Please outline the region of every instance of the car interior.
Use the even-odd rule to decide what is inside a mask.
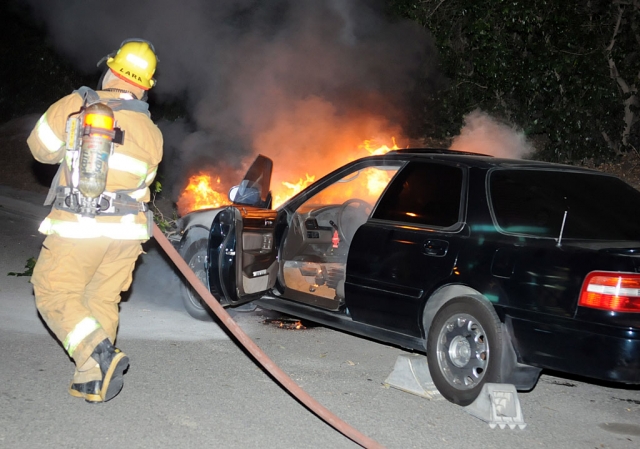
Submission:
[[[297,300],[337,311],[343,304],[345,271],[349,246],[358,228],[367,221],[373,210],[374,205],[399,167],[384,167],[367,167],[346,176],[314,195],[296,209],[292,215],[283,248],[280,278],[288,291],[287,295]]]

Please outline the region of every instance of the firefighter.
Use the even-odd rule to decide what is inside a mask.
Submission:
[[[150,238],[153,221],[146,203],[150,200],[150,187],[162,157],[163,139],[160,131],[150,118],[145,93],[155,85],[154,73],[158,61],[153,44],[141,39],[131,39],[123,42],[118,50],[103,59],[107,66],[96,91],[83,87],[54,103],[37,122],[26,142],[38,162],[60,165],[45,204],[52,204],[52,210],[38,228],[46,236],[32,276],[37,310],[75,363],[75,372],[69,388],[70,395],[95,403],[107,402],[120,392],[130,359],[114,346],[118,327],[120,294],[130,287],[135,263],[142,250],[141,244]]]

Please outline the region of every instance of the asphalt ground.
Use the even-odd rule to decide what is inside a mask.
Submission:
[[[347,448],[358,447],[301,405],[267,374],[215,323],[198,322],[187,315],[180,301],[180,279],[153,240],[147,243],[134,275],[134,283],[121,304],[121,320],[118,345],[132,359],[121,394],[106,404],[93,405],[68,395],[67,390],[74,366],[38,317],[28,276],[7,276],[8,272],[21,273],[28,258],[37,256],[43,237],[37,233],[37,226],[48,210],[40,205],[43,196],[0,187],[0,349],[0,448],[218,447],[233,448]],[[231,313],[246,333],[298,384],[331,411],[369,437],[390,448],[543,448],[640,448],[640,388],[609,385],[544,373],[533,391],[518,394],[527,426],[524,430],[494,429],[457,406],[443,400],[432,401],[383,385],[398,355],[407,353],[401,349],[312,324],[302,330],[281,329],[268,322],[281,316],[259,309],[251,313]]]

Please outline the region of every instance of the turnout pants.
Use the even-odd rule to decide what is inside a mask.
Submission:
[[[85,239],[68,239],[54,234],[46,237],[34,270],[31,282],[34,287],[37,308],[47,325],[61,342],[78,367],[82,366],[90,357],[95,347],[107,337],[114,344],[118,326],[120,293],[128,289],[132,281],[132,274],[137,259],[142,252],[141,240],[116,240],[104,237]]]

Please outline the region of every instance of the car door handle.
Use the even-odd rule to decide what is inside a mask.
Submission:
[[[442,240],[428,240],[423,243],[423,253],[429,256],[442,257],[446,255],[449,247],[449,242]]]

